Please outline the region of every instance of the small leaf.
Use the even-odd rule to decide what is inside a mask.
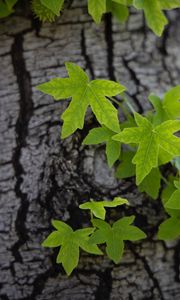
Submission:
[[[87,202],[78,206],[82,209],[89,209],[95,217],[99,218],[103,220],[105,219],[105,216],[106,212],[105,207],[116,207],[120,205],[127,204],[128,204],[128,201],[126,199],[119,197],[115,197],[113,201],[95,201],[91,200],[91,202]]]
[[[119,158],[121,149],[120,147],[120,143],[112,140],[112,136],[114,136],[115,132],[103,126],[104,127],[93,128],[95,129],[90,130],[90,131],[82,143],[88,145],[93,144],[106,143],[106,155],[109,167],[112,167],[116,160]]]
[[[92,224],[98,228],[91,236],[89,242],[94,244],[102,244],[106,243],[106,252],[109,258],[113,260],[116,264],[120,262],[123,253],[124,247],[124,240],[131,240],[135,241],[136,240],[145,238],[147,236],[140,229],[132,225],[130,225],[133,221],[134,220],[134,216],[129,216],[131,217],[125,217],[115,222],[112,226],[112,227],[107,223],[104,221],[96,219],[93,219]]]

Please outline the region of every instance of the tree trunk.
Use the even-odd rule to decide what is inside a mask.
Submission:
[[[162,95],[169,88],[178,84],[180,72],[180,54],[179,50],[180,34],[180,20],[178,11],[173,11],[168,15],[170,22],[162,38],[158,38],[144,26],[143,14],[132,11],[127,25],[120,25],[108,14],[99,26],[95,25],[90,16],[87,15],[85,1],[73,1],[71,8],[65,10],[56,23],[41,26],[30,18],[19,16],[12,16],[2,21],[0,25],[1,42],[0,53],[1,57],[0,62],[1,69],[0,80],[1,110],[0,121],[1,141],[0,164],[0,189],[1,193],[0,216],[0,299],[5,300],[94,300],[159,299],[176,300],[180,299],[180,243],[176,241],[167,243],[157,240],[156,234],[159,223],[166,218],[160,200],[154,201],[138,191],[133,180],[120,181],[114,178],[114,170],[107,167],[103,147],[81,147],[82,140],[92,125],[92,119],[90,113],[86,121],[85,129],[64,140],[60,140],[61,123],[60,116],[67,105],[66,101],[55,102],[52,98],[37,91],[35,86],[52,78],[66,76],[64,62],[69,61],[77,63],[88,71],[91,78],[108,78],[119,81],[126,86],[133,105],[137,111],[142,112],[150,108],[147,97],[150,92]],[[131,207],[126,213],[136,215],[136,224],[148,234],[148,239],[141,242],[126,245],[126,251],[121,264],[115,265],[107,259],[82,253],[79,266],[68,279],[61,266],[55,264],[56,250],[44,249],[40,244],[52,229],[50,222],[53,217],[66,221],[75,228],[88,225],[88,215],[78,208],[79,204],[91,198],[98,200],[106,198],[111,199],[119,194],[129,199]],[[118,215],[126,212],[118,210]]]

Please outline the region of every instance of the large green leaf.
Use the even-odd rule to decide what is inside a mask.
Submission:
[[[174,120],[170,120],[166,121],[159,125],[155,126],[147,119],[140,115],[135,112],[135,119],[138,127],[126,128],[121,132],[113,137],[113,139],[121,142],[129,144],[133,143],[138,144],[138,148],[132,162],[136,165],[136,182],[138,186],[143,180],[150,172],[154,168],[158,167],[158,161],[160,150],[162,150],[164,156],[168,155],[168,160],[171,155],[175,157],[180,155],[180,139],[172,134],[180,130],[180,121]]]
[[[134,0],[134,6],[138,9],[143,9],[144,11],[144,12],[148,26],[159,36],[161,36],[165,26],[168,22],[167,19],[163,13],[162,8],[160,4],[160,0]]]
[[[39,85],[36,89],[53,96],[57,100],[72,97],[72,100],[65,112],[63,113],[62,118],[64,122],[62,130],[62,137],[64,138],[70,135],[77,129],[83,129],[85,115],[88,105],[90,105],[96,117],[100,124],[104,125],[110,129],[115,132],[120,132],[119,123],[116,109],[106,97],[107,96],[114,96],[121,93],[125,90],[125,87],[113,81],[100,79],[98,80],[89,81],[87,74],[78,66],[72,63],[66,63],[66,67],[70,78],[59,79],[61,78],[54,79],[49,82]]]

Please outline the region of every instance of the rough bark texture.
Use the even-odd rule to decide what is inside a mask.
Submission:
[[[170,87],[178,83],[180,72],[180,30],[179,13],[175,11],[169,14],[170,23],[162,38],[158,38],[145,26],[142,14],[133,11],[126,25],[119,25],[107,15],[100,26],[96,26],[86,12],[85,1],[73,1],[72,7],[65,11],[56,23],[39,26],[36,21],[20,16],[13,16],[1,22],[0,27],[0,83],[1,107],[0,122],[1,142],[0,161],[0,189],[1,193],[0,216],[0,300],[11,300],[85,300],[168,299],[180,300],[180,242],[165,243],[157,240],[156,235],[157,226],[166,217],[159,201],[153,201],[146,196],[139,193],[131,180],[117,181],[114,177],[114,169],[109,170],[106,164],[103,147],[81,147],[82,139],[92,125],[92,118],[86,122],[85,130],[65,140],[60,140],[61,122],[59,117],[67,105],[66,101],[54,102],[51,97],[43,95],[35,89],[36,85],[56,76],[66,76],[64,61],[71,61],[77,63],[86,69],[92,77],[108,78],[119,80],[128,87],[132,102],[136,109],[141,112],[149,108],[147,97],[150,91],[161,95]],[[77,269],[70,278],[66,277],[61,267],[55,264],[56,251],[51,251],[40,246],[41,242],[51,229],[50,220],[55,217],[67,221],[76,228],[87,224],[87,215],[78,210],[78,205],[91,197],[97,199],[107,198],[111,199],[116,195],[122,195],[128,198],[132,205],[127,214],[135,213],[137,216],[136,223],[148,233],[149,238],[141,243],[127,244],[126,252],[120,265],[115,265],[106,258],[99,258],[83,254]],[[119,215],[126,213],[118,210]]]

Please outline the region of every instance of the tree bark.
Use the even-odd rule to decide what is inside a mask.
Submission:
[[[91,115],[87,117],[85,129],[64,140],[60,140],[61,123],[60,116],[67,105],[67,101],[54,102],[52,98],[37,91],[35,86],[52,78],[66,76],[64,61],[74,62],[85,68],[91,78],[105,78],[119,81],[126,86],[132,103],[137,111],[142,112],[151,108],[146,96],[151,92],[161,95],[179,82],[180,68],[180,19],[178,10],[168,14],[170,22],[162,38],[158,38],[145,27],[142,13],[132,11],[128,23],[120,25],[108,14],[98,27],[87,14],[85,1],[73,1],[71,8],[65,10],[56,23],[39,25],[37,21],[21,16],[12,16],[2,21],[0,25],[1,42],[0,53],[0,92],[1,100],[0,129],[1,133],[0,172],[0,190],[1,194],[0,215],[0,300],[11,300],[93,300],[159,299],[176,300],[180,299],[180,242],[176,241],[166,243],[157,240],[156,234],[159,223],[166,218],[160,200],[154,201],[138,192],[133,180],[120,181],[114,178],[114,170],[107,167],[103,147],[87,147],[81,146],[82,139],[93,125]],[[60,265],[55,265],[56,250],[43,249],[40,244],[52,229],[50,222],[53,217],[66,221],[75,228],[88,225],[88,215],[78,208],[79,204],[90,199],[111,199],[118,194],[129,199],[131,206],[129,210],[117,210],[117,214],[136,214],[136,224],[148,233],[148,238],[142,242],[126,244],[126,251],[120,264],[115,265],[107,259],[82,253],[79,266],[68,279]]]

